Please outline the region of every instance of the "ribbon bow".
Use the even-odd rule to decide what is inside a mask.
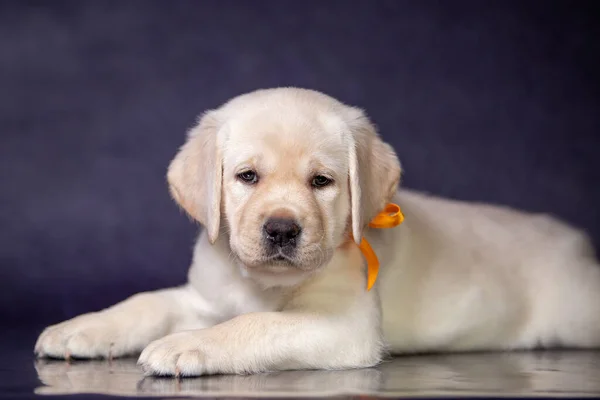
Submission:
[[[404,221],[404,216],[400,208],[397,204],[390,203],[386,205],[383,211],[375,216],[368,225],[369,227],[378,229],[391,228],[398,226]],[[359,245],[361,251],[367,262],[367,291],[371,290],[376,281],[378,274],[380,263],[374,251],[367,240],[363,236]]]

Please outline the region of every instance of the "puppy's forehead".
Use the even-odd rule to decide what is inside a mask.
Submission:
[[[341,116],[333,112],[315,112],[314,110],[288,109],[275,110],[271,109],[243,113],[230,119],[227,124],[226,157],[234,164],[246,162],[250,159],[268,158],[275,163],[285,162],[314,163],[323,164],[331,169],[346,169],[345,163],[348,146],[347,127]]]

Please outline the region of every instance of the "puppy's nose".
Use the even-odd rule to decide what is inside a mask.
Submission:
[[[266,236],[269,241],[280,246],[291,245],[297,244],[295,240],[301,232],[301,228],[293,219],[283,218],[271,218],[266,221],[263,227]]]

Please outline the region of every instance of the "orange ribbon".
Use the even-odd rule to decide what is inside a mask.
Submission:
[[[404,221],[404,216],[399,206],[392,203],[386,205],[385,209],[374,217],[368,225],[369,227],[378,229],[391,228],[398,226]],[[363,237],[359,245],[361,251],[367,262],[367,291],[371,290],[377,279],[380,263],[374,251],[366,239]]]

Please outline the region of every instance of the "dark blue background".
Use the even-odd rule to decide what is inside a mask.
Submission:
[[[406,186],[453,198],[495,202],[538,212],[551,212],[592,233],[596,244],[600,244],[599,78],[597,57],[600,49],[596,11],[592,2],[397,1],[13,1],[0,4],[0,319],[39,326],[106,306],[138,291],[183,283],[197,229],[169,199],[164,177],[166,168],[197,114],[234,96],[258,88],[291,85],[318,89],[351,104],[366,108],[386,139],[396,147],[405,168]]]

